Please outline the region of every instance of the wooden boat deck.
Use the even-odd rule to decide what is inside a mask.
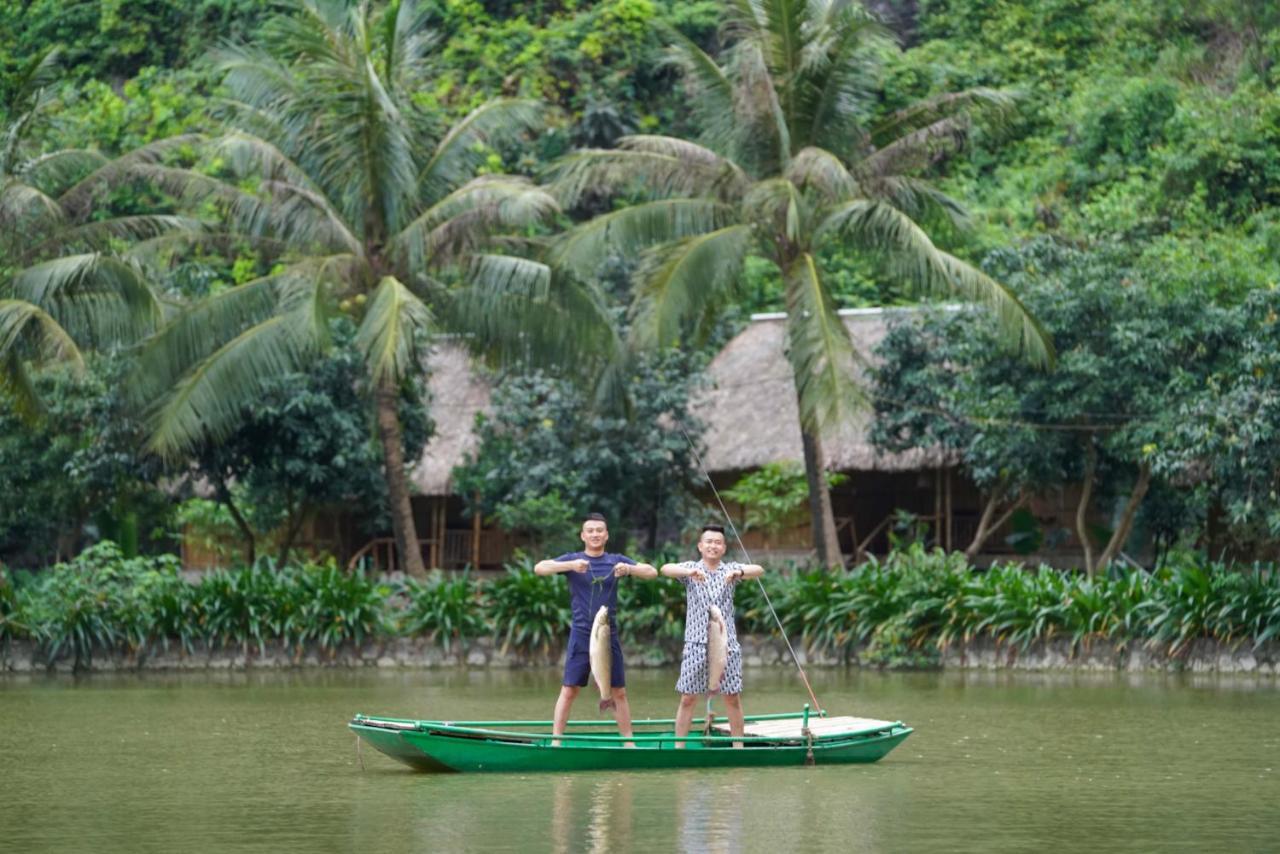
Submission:
[[[895,726],[895,722],[849,716],[821,717],[810,717],[808,726],[813,737],[820,738],[871,732],[890,729]],[[744,736],[784,739],[804,739],[802,721],[797,719],[750,721],[745,724]],[[728,724],[717,724],[712,728],[715,735],[731,735]]]

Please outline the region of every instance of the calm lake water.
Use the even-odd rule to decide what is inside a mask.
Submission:
[[[1064,851],[1280,851],[1280,683],[1263,679],[1093,675],[887,674],[836,670],[811,673],[818,696],[832,713],[905,720],[917,731],[879,765],[749,771],[595,773],[572,775],[429,775],[416,773],[366,748],[361,771],[346,721],[354,712],[440,718],[549,718],[559,673],[550,669],[512,672],[327,672],[0,678],[0,851],[185,852],[296,851],[373,852],[489,850],[530,851]],[[751,713],[797,710],[804,698],[792,672],[747,669],[745,703]],[[674,710],[674,671],[633,671],[628,685],[636,717],[669,717]],[[579,715],[595,714],[591,704],[579,702]]]

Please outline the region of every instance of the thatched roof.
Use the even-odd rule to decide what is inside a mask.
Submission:
[[[803,459],[794,384],[785,352],[785,314],[754,315],[750,324],[716,356],[708,368],[715,387],[703,399],[707,405],[698,407],[697,413],[707,426],[705,464],[711,473],[750,470],[771,462]],[[908,471],[938,466],[942,461],[941,453],[914,450],[898,454],[883,453],[871,445],[867,434],[872,413],[863,411],[842,427],[824,434],[823,443],[829,470]],[[869,361],[873,350],[887,333],[887,323],[894,310],[874,309],[850,309],[840,311],[859,354]]]
[[[751,323],[715,357],[708,369],[714,387],[701,398],[696,412],[706,425],[704,462],[711,473],[754,469],[770,462],[803,459],[794,386],[785,352],[785,315],[781,314],[755,315]],[[490,411],[491,388],[463,348],[447,343],[434,348],[429,357],[431,400],[428,407],[436,430],[411,475],[415,492],[425,495],[451,495],[453,470],[479,443],[473,432],[476,413]],[[934,467],[943,461],[939,453],[915,450],[900,454],[881,453],[870,445],[867,434],[871,413],[867,412],[823,438],[829,469],[837,470],[911,471]],[[887,321],[894,310],[854,309],[840,312],[860,353],[867,359],[887,332]]]
[[[473,431],[477,411],[489,412],[491,389],[483,374],[476,370],[465,350],[457,345],[446,343],[435,346],[428,356],[430,399],[428,410],[436,429],[411,474],[412,485],[417,493],[425,495],[449,495],[452,491],[451,470],[463,461],[464,457],[476,448],[478,440]]]

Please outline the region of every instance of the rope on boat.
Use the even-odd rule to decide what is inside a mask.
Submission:
[[[362,772],[366,769],[362,758],[361,741],[359,734],[356,734],[355,744],[358,763]]]
[[[678,418],[676,422],[685,438],[704,478],[710,487],[725,520],[748,563],[752,563],[749,553],[721,497],[704,465],[700,454],[686,431],[682,422]],[[780,633],[795,664],[805,688],[819,714],[823,708],[815,694],[805,672],[761,580],[758,576],[756,580],[767,606],[777,625]],[[708,697],[708,708],[710,708],[710,697]]]

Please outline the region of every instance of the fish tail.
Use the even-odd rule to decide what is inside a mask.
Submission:
[[[599,703],[599,711],[602,713],[608,710],[612,710],[616,708],[615,700],[611,699],[602,699]]]

